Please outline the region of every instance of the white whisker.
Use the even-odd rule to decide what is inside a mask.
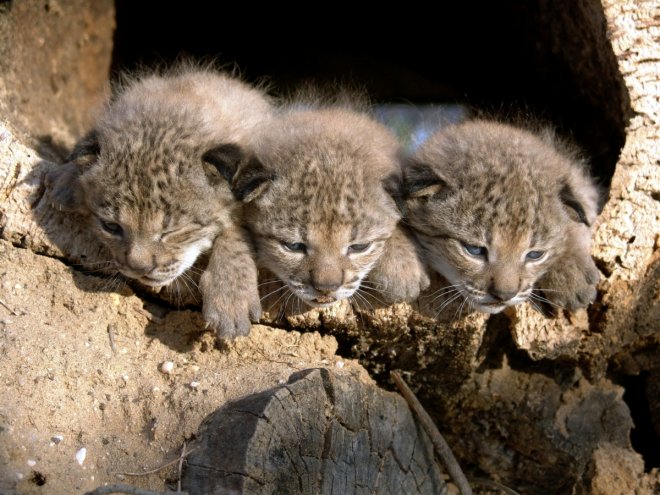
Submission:
[[[423,296],[425,300],[432,298],[429,304],[434,302],[441,297],[451,294],[460,290],[461,284],[455,284],[453,285],[449,285],[438,289],[432,293],[428,295]]]
[[[370,280],[362,280],[360,284],[360,287],[362,287],[377,291],[381,293],[382,294],[388,294],[392,295],[395,293],[392,291],[386,290],[382,285]]]
[[[295,296],[295,294],[291,291],[289,291],[289,295],[288,296],[285,300],[282,306],[283,310],[286,316],[286,309],[291,298]]]
[[[364,295],[360,294],[360,289],[358,288],[354,293],[355,296],[361,298],[359,299],[365,302],[363,303],[366,303],[369,309],[372,311],[374,310],[373,306]],[[358,303],[358,307],[360,304],[361,303]]]
[[[283,297],[287,296],[287,291],[284,291],[269,307],[268,310],[269,311],[281,301]],[[280,319],[282,315],[283,309],[282,305],[281,304],[278,310],[278,314],[277,319]],[[287,287],[289,286],[285,285],[283,287],[290,290],[288,290],[288,292],[292,294],[291,290]]]
[[[377,296],[374,292],[374,291],[379,292],[381,292],[376,289],[369,287],[364,287],[360,286],[356,291],[361,291],[365,294],[374,299],[379,303],[385,306],[389,305],[382,299],[378,297]]]
[[[258,283],[257,287],[261,287],[265,285],[266,285],[280,281],[280,279],[276,278],[272,278],[274,279],[265,280]]]
[[[259,299],[262,301],[267,298],[278,292],[288,288],[288,286],[286,285],[282,285],[282,286],[268,293]]]
[[[181,279],[181,281],[186,288],[188,293],[190,294],[195,304],[198,304],[199,302],[195,293],[197,288],[199,288],[195,281],[190,278],[186,273],[184,273],[174,281]],[[189,280],[194,289],[191,288],[188,282]]]
[[[442,311],[454,301],[459,298],[463,296],[462,292],[459,291],[454,294],[447,300],[443,302],[437,312],[435,313],[434,318],[437,318]]]
[[[562,310],[565,309],[564,307],[552,301],[551,301],[544,297],[534,292],[533,292],[529,294],[528,300],[535,300],[544,303],[548,304]]]
[[[457,317],[455,312],[454,316],[454,320],[460,319],[462,315],[462,312],[463,308],[468,300],[468,298],[464,298],[459,307],[457,311],[458,315]]]

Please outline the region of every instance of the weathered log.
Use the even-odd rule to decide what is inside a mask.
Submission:
[[[286,494],[290,495],[413,494],[441,495],[447,493],[442,473],[434,459],[432,442],[417,424],[406,402],[398,395],[345,376],[336,376],[324,368],[294,373],[285,385],[231,403],[215,412],[204,421],[190,449],[196,449],[189,455],[181,486],[192,494]]]

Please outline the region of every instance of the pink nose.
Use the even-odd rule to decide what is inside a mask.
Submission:
[[[126,259],[125,266],[138,275],[144,275],[150,273],[155,267],[154,263],[150,260],[141,259],[137,258],[130,258],[130,257]]]
[[[311,271],[311,278],[312,286],[318,291],[326,294],[337,290],[341,286],[342,282],[342,276],[341,272],[334,274],[321,273],[321,274]]]
[[[502,288],[493,287],[488,291],[492,296],[500,301],[504,302],[510,300],[515,297],[518,292],[517,290],[513,290]]]

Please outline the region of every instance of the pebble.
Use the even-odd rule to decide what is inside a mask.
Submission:
[[[82,466],[85,460],[87,452],[87,449],[83,447],[76,452],[75,456],[76,460],[80,466]]]
[[[27,465],[31,467],[35,466],[36,465],[36,461],[31,459],[28,459],[27,461]]]
[[[166,361],[162,363],[160,367],[160,371],[165,374],[169,374],[173,371],[174,367],[174,363],[171,361]]]
[[[343,361],[340,361],[336,362],[336,367],[338,368],[342,368],[344,367],[344,363]]]
[[[201,383],[197,381],[194,381],[190,382],[190,387],[194,389],[196,389],[200,384]]]
[[[61,435],[55,435],[51,437],[51,441],[55,444],[57,444],[61,443],[64,439],[65,438]]]

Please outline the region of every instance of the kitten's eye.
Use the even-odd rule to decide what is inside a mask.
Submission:
[[[369,249],[372,243],[363,243],[361,244],[353,244],[349,246],[348,251],[349,254],[354,253],[362,253]]]
[[[485,257],[487,254],[487,248],[483,246],[478,246],[465,243],[461,243],[465,251],[472,256],[479,257]]]
[[[306,253],[307,249],[307,248],[306,244],[298,242],[294,243],[287,243],[283,241],[281,241],[282,246],[286,249],[291,252],[298,253]]]
[[[103,229],[107,232],[113,235],[120,236],[123,234],[123,228],[117,223],[108,221],[100,220],[100,223]]]
[[[531,251],[526,254],[526,260],[528,260],[535,261],[540,259],[544,256],[546,252],[544,251],[538,250],[534,250],[536,251]]]

